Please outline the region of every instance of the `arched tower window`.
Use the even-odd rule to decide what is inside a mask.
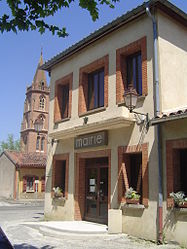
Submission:
[[[44,124],[45,116],[43,115],[39,115],[37,119],[36,119],[34,123],[34,127],[35,131],[39,132],[38,133],[42,130],[44,129]]]
[[[41,90],[45,90],[43,89],[45,88],[44,81],[41,81],[39,85],[39,87]]]
[[[41,140],[41,151],[44,151],[44,147],[45,137],[42,137]]]
[[[36,150],[39,151],[40,138],[40,136],[37,136],[36,145]]]
[[[42,111],[43,110],[45,109],[45,99],[42,95],[40,98],[39,107]]]

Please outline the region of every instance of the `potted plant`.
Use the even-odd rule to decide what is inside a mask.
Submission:
[[[62,189],[59,187],[54,187],[53,190],[54,193],[53,194],[52,204],[55,206],[64,206],[65,204],[65,199]]]
[[[54,198],[59,198],[63,197],[63,192],[61,188],[59,187],[55,187],[53,188],[54,194]]]
[[[140,194],[136,193],[138,192],[136,191],[131,187],[130,188],[126,190],[125,195],[127,205],[128,204],[139,204],[140,198]]]
[[[186,207],[187,209],[187,196],[186,198],[184,192],[180,191],[175,193],[174,192],[170,193],[170,197],[172,197],[174,201],[175,206],[178,207]]]

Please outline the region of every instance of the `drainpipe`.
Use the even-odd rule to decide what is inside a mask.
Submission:
[[[155,92],[154,99],[154,115],[155,117],[159,116],[160,112],[160,106],[159,85],[159,79],[158,58],[158,42],[157,23],[155,18],[151,13],[149,7],[150,6],[146,6],[146,11],[147,15],[151,18],[153,26],[153,34],[154,54],[154,63],[153,67],[154,73],[153,71],[154,77],[154,94]],[[161,127],[159,123],[156,127],[157,139],[158,162],[158,189],[159,193],[158,198],[158,243],[162,243],[163,241],[163,200],[162,181],[162,161],[161,152],[162,154],[161,147],[162,143],[161,142]]]

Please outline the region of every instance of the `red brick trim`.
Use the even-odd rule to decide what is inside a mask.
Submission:
[[[59,79],[55,82],[55,93],[54,110],[54,121],[55,123],[60,121],[62,120],[61,116],[60,105],[58,97],[58,89],[59,85],[62,85],[69,84],[69,103],[68,118],[72,117],[71,116],[72,102],[72,87],[73,77],[73,73],[71,73]]]
[[[108,83],[109,65],[109,56],[107,55],[103,57],[79,69],[79,96],[78,111],[79,115],[83,114],[87,112],[87,103],[88,79],[87,74],[88,74],[95,71],[100,68],[104,67],[104,107],[107,107],[108,105]]]
[[[125,156],[127,156],[132,153],[134,153],[141,152],[142,154],[142,195],[142,202],[145,207],[148,207],[149,190],[148,181],[148,143],[146,143],[141,145],[125,146],[119,146],[118,149],[118,199],[119,203],[124,202],[125,202],[125,199],[123,195],[122,197],[123,191],[124,186],[125,188],[123,181],[123,177],[127,177],[126,173],[127,172],[123,170],[124,163],[128,163],[128,157],[125,158]]]
[[[180,149],[187,149],[187,139],[178,139],[174,140],[167,140],[166,143],[166,167],[167,185],[167,207],[169,208],[174,206],[174,202],[172,198],[170,197],[170,193],[174,191],[174,187],[175,181],[174,183],[175,176],[174,176],[176,171],[178,167],[177,168],[179,161],[178,157],[179,155],[177,150]]]
[[[110,195],[111,197],[111,150],[109,149],[107,150],[103,150],[87,152],[76,153],[75,177],[75,206],[74,219],[77,220],[82,220],[84,216],[85,210],[85,159],[92,158],[108,157],[108,208],[110,208],[111,204]]]
[[[147,52],[146,37],[142,37],[142,38],[124,47],[120,48],[116,50],[116,103],[119,104],[124,102],[124,94],[126,82],[126,67],[125,58],[130,55],[139,51],[141,51],[142,59],[142,95],[145,96],[148,94],[147,75]]]
[[[56,162],[62,160],[62,161],[66,161],[66,169],[65,184],[65,198],[68,199],[68,192],[69,176],[69,153],[65,153],[67,154],[62,154],[54,155],[53,158],[52,173],[52,183],[51,196],[53,196],[53,190],[52,190],[54,186],[55,179],[56,169],[55,171]]]

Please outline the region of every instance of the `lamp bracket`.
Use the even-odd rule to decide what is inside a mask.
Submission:
[[[130,110],[130,113],[133,113],[138,115],[142,115],[146,117],[145,121],[146,119],[146,126],[149,126],[149,117],[148,113],[144,114],[146,113],[135,112],[137,111]]]

